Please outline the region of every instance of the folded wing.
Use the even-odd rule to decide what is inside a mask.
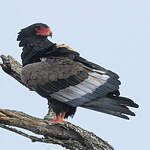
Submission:
[[[121,103],[127,103],[118,99],[114,98],[119,96],[119,87],[120,83],[118,75],[110,71],[103,68],[92,63],[86,62],[83,58],[79,61],[75,61],[67,57],[53,57],[55,58],[50,58],[42,62],[26,65],[23,69],[22,74],[22,78],[24,82],[35,89],[37,93],[44,97],[48,98],[50,97],[59,101],[67,104],[71,106],[75,107],[79,106],[98,111],[110,114],[121,117],[127,119],[129,119],[121,114],[124,113],[130,115],[134,115],[126,106],[133,106],[135,105],[123,104]],[[114,96],[110,97],[109,95]]]

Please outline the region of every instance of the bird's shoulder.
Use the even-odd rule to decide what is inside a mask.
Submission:
[[[95,71],[100,73],[105,74],[113,78],[119,79],[119,78],[118,74],[114,73],[114,72],[103,67],[84,58],[80,56],[80,54],[76,51],[68,46],[67,46],[63,44],[61,45],[56,45],[56,51],[53,53],[57,52],[56,53],[61,55],[59,56],[66,56],[66,60],[67,58],[67,57],[72,59],[74,62],[78,62],[78,63],[82,64],[82,67],[87,68],[89,70]]]

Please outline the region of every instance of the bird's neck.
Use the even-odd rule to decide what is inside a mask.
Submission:
[[[23,50],[21,56],[23,66],[24,66],[31,63],[39,62],[41,57],[44,56],[48,52],[46,51],[50,51],[54,48],[53,47],[55,44],[50,41],[49,40],[45,38],[46,39],[39,37],[27,37],[29,38],[25,38],[21,41],[19,42],[23,45],[20,46],[23,46]]]

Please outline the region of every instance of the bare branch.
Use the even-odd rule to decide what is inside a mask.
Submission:
[[[74,150],[78,150],[76,149],[83,150],[90,150],[94,149],[99,150],[113,150],[113,148],[104,141],[92,133],[73,125],[69,123],[64,124],[60,124],[52,123],[49,121],[33,117],[22,112],[19,112],[14,110],[0,109],[0,127],[1,127],[14,132],[31,139],[34,142],[38,142],[51,143],[58,144],[69,149]],[[11,128],[7,126],[6,125],[18,127],[32,132],[38,135],[43,135],[44,137],[45,138],[40,138],[33,136],[27,134],[14,128]]]
[[[30,135],[27,134],[21,131],[16,129],[17,128],[13,128],[3,124],[0,124],[0,127],[8,130],[16,133],[23,136],[31,139],[33,143],[34,142],[39,141],[43,141],[44,139],[45,138],[40,138]]]
[[[16,111],[14,110],[0,109],[0,127],[16,133],[32,140],[32,142],[40,142],[58,144],[62,146],[71,150],[113,150],[113,148],[106,142],[94,134],[83,129],[68,122],[65,124],[60,124],[52,123],[49,121],[42,119],[37,118],[26,114],[22,112]],[[3,63],[0,63],[0,65],[5,72],[14,78],[23,85],[30,89],[31,90],[35,90],[25,85],[21,80],[21,73],[22,67],[20,63],[16,61],[13,57],[9,56],[7,56],[7,57],[3,55],[1,56]],[[11,127],[18,127],[32,132],[38,135],[42,135],[43,137],[44,138],[40,138],[35,136],[29,135],[17,129]]]

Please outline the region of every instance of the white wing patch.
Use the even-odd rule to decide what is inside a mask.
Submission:
[[[46,62],[47,60],[47,58],[46,57],[42,57],[40,58],[41,62]]]
[[[51,93],[51,97],[63,102],[66,102],[71,101],[75,99],[79,99],[88,94],[89,94],[93,95],[92,94],[96,89],[105,84],[110,77],[107,75],[101,74],[97,72],[90,72],[89,75],[89,77],[85,80],[77,85],[73,86],[70,86],[66,88],[52,94]],[[89,96],[88,98],[87,96],[87,100],[89,98],[90,100],[91,96]]]

